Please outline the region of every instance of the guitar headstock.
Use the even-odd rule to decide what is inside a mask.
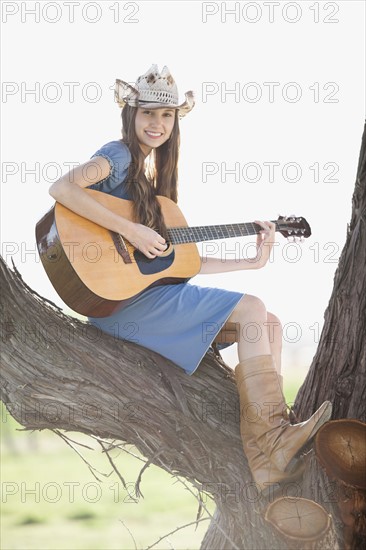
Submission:
[[[277,228],[280,233],[285,237],[288,238],[290,237],[295,239],[298,238],[302,239],[307,238],[311,235],[311,230],[310,226],[305,218],[293,216],[279,216],[276,222]]]

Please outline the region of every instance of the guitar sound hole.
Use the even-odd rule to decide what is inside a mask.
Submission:
[[[175,256],[174,247],[168,255],[154,258],[151,259],[146,257],[143,253],[135,249],[133,255],[134,253],[134,258],[141,273],[145,275],[158,273],[167,269],[173,264]]]

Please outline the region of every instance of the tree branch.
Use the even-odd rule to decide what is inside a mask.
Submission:
[[[189,376],[181,369],[159,355],[136,344],[119,340],[97,331],[95,327],[66,315],[51,303],[43,300],[23,282],[19,273],[11,271],[1,259],[0,272],[3,293],[1,298],[2,338],[3,343],[1,397],[12,416],[28,429],[46,429],[72,431],[88,434],[100,440],[134,445],[147,460],[173,474],[187,480],[204,493],[211,493],[218,507],[206,542],[218,540],[219,548],[236,545],[244,548],[248,541],[257,539],[257,532],[265,533],[270,547],[274,545],[275,537],[260,515],[255,517],[249,532],[239,528],[235,518],[250,516],[252,504],[246,498],[243,490],[247,484],[252,482],[243,451],[239,430],[239,405],[236,387],[231,369],[212,353],[208,353],[193,376]]]

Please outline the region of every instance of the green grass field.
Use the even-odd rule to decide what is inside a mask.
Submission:
[[[49,431],[33,432],[19,431],[20,426],[3,410],[1,426],[1,537],[0,542],[2,550],[115,550],[140,549],[147,548],[164,535],[182,525],[195,521],[198,505],[194,495],[175,478],[155,466],[151,466],[143,473],[141,487],[144,498],[136,498],[134,484],[143,465],[142,461],[120,450],[113,451],[113,457],[127,484],[127,491],[96,444],[93,451],[78,447],[90,464],[97,470],[98,481],[84,462],[72,449],[55,434]],[[153,546],[157,549],[198,549],[209,522],[204,520],[197,527],[191,526],[177,532]],[[79,434],[68,434],[71,438],[89,445],[93,444],[93,440]],[[285,387],[287,400],[292,401],[298,386]],[[214,504],[208,498],[206,504],[211,514],[214,510]]]

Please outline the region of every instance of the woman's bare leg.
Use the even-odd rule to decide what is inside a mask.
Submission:
[[[240,336],[238,344],[238,348],[239,362],[260,355],[272,355],[275,361],[277,373],[280,374],[281,370],[282,334],[282,327],[278,318],[271,313],[267,312],[264,303],[258,298],[251,295],[245,295],[233,311],[228,321],[233,322],[238,324],[240,328]]]
[[[274,357],[277,373],[281,375],[281,365],[282,343],[282,326],[280,320],[274,314],[267,312],[267,327],[268,335],[271,351],[272,356]]]

